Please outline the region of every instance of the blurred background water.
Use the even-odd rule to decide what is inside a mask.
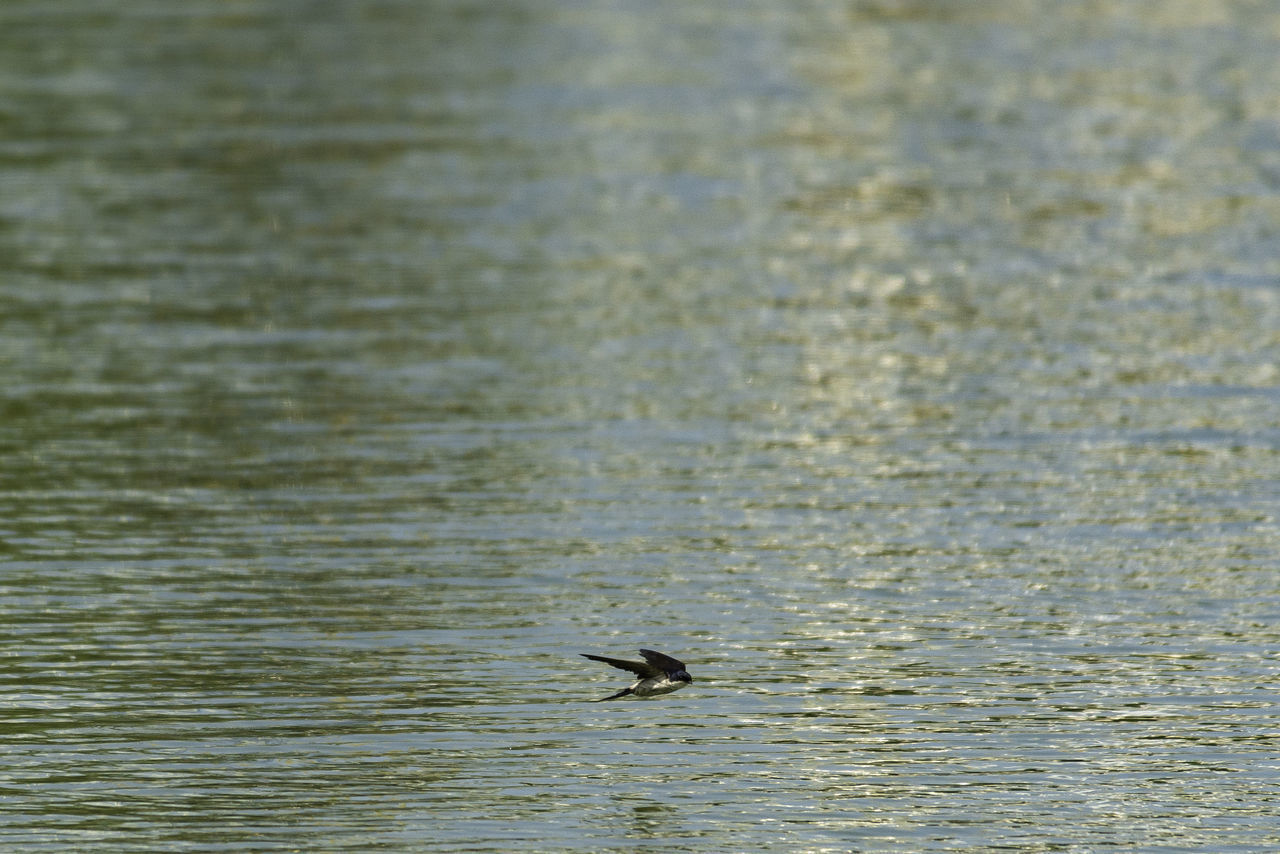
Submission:
[[[0,843],[10,850],[166,850],[711,851],[1264,850],[1280,844],[1277,684],[1280,428],[1280,9],[1253,2],[818,0],[772,2],[154,1],[9,0],[0,9],[0,650]],[[628,656],[643,645],[684,658],[696,682],[661,700],[590,704],[627,680],[576,653]]]

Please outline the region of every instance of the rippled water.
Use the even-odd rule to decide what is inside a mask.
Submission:
[[[0,502],[1,845],[19,850],[359,850],[1258,851],[1280,846],[1277,518],[1280,499],[1279,13],[1251,3],[606,2],[116,3],[11,1],[0,7]],[[629,656],[645,645],[687,660],[695,684],[658,700],[592,704],[627,680],[577,653]]]

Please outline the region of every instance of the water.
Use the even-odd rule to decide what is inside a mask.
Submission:
[[[0,844],[16,850],[466,850],[1263,851],[1280,844],[1280,763],[1275,759],[1280,336],[1276,14],[1263,4],[384,2],[13,3],[0,8],[0,445],[3,748]],[[660,700],[595,704],[626,677],[576,654],[631,655],[643,645],[683,657],[696,682]]]

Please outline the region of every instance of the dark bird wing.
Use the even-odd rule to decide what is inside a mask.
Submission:
[[[651,663],[637,662],[588,654],[579,654],[589,659],[602,662],[617,668],[629,671],[643,678],[662,675],[663,671]]]
[[[653,650],[645,649],[638,650],[649,664],[665,673],[685,670],[685,665],[680,661],[662,653]]]

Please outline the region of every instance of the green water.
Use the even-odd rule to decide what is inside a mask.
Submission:
[[[1280,478],[1280,125],[1274,120],[1280,16],[1264,4],[386,2],[13,2],[0,6],[0,651],[0,845],[15,850],[845,851],[1265,851],[1280,844],[1280,765],[1275,758]],[[593,704],[626,678],[577,654],[625,655],[653,646],[687,661],[694,685],[658,700]]]

